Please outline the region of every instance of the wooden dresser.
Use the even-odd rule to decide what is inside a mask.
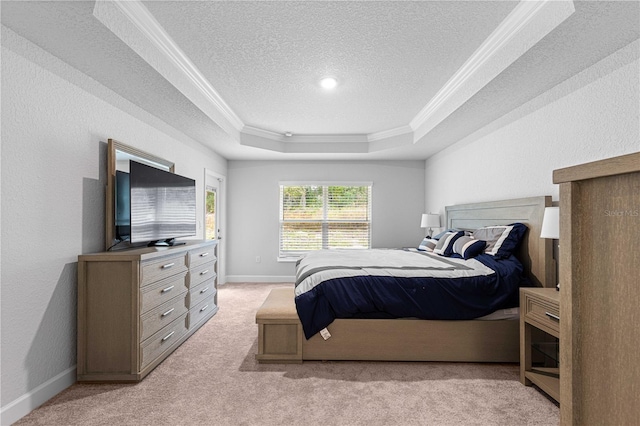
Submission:
[[[560,405],[562,425],[636,425],[640,420],[640,406],[638,402],[640,377],[640,311],[638,302],[640,287],[640,152],[618,157],[554,171],[553,180],[560,185],[560,277]]]
[[[168,356],[182,343],[217,312],[216,240],[195,242],[173,247],[155,247],[82,255],[78,259],[78,306],[77,381],[101,382],[106,381],[139,381]]]

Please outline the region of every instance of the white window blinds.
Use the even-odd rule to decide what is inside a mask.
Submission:
[[[280,239],[279,253],[280,257],[295,257],[312,250],[327,249],[363,249],[370,248],[371,212],[371,184],[344,185],[332,184],[292,184],[280,184]]]

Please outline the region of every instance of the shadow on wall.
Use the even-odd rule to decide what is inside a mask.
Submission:
[[[77,284],[77,263],[66,263],[63,267],[46,309],[42,317],[24,362],[24,368],[27,374],[28,385],[27,389],[32,390],[47,380],[57,375],[62,371],[74,366],[76,362],[76,346]]]
[[[69,372],[77,363],[76,351],[77,339],[77,254],[103,251],[105,242],[104,222],[107,145],[98,136],[92,135],[90,144],[97,148],[98,162],[97,179],[82,177],[82,201],[74,200],[64,200],[63,207],[75,211],[82,208],[82,223],[75,224],[65,231],[64,238],[59,241],[61,249],[51,255],[46,264],[47,279],[35,289],[32,282],[29,291],[40,292],[27,307],[31,312],[29,323],[25,327],[29,336],[24,336],[26,353],[21,361],[22,365],[13,367],[23,371],[28,396],[44,384],[59,375],[62,380],[50,385],[58,386],[69,379]],[[33,394],[36,402],[42,395]]]

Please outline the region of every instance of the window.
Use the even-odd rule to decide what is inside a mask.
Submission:
[[[370,249],[371,211],[371,183],[336,184],[280,183],[280,238],[279,257],[295,257],[309,251],[323,249]]]
[[[205,239],[217,239],[217,226],[216,222],[217,212],[217,189],[213,187],[208,186],[206,187],[205,210]]]

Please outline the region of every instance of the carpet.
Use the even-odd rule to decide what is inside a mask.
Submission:
[[[136,384],[74,384],[16,423],[17,425],[341,425],[558,425],[560,409],[537,389],[520,384],[518,364],[500,364],[399,362],[307,362],[289,365],[259,365],[254,358],[257,348],[257,327],[254,314],[271,289],[292,284],[231,283],[219,287],[219,312],[141,382]]]

